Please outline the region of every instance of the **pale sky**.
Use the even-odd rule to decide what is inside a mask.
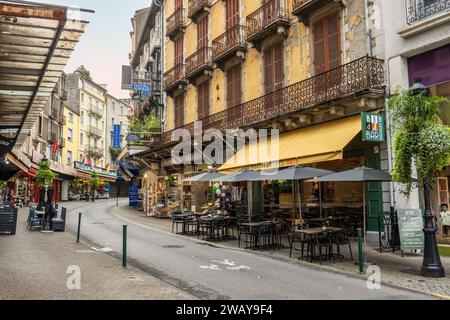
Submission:
[[[73,72],[79,65],[84,65],[90,70],[94,81],[100,84],[108,84],[108,89],[111,94],[118,98],[129,98],[129,92],[121,90],[121,65],[129,65],[128,55],[131,50],[131,43],[130,32],[132,28],[130,20],[136,10],[150,6],[152,0],[36,0],[37,2],[54,4],[66,6],[75,6],[95,10],[96,14],[82,14],[82,19],[90,21],[85,33],[82,37],[66,68],[67,73]]]

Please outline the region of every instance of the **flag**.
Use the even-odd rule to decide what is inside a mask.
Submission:
[[[108,172],[112,170],[111,169],[109,162],[108,164],[106,164],[105,168]]]
[[[93,165],[92,159],[90,159],[88,163],[91,168]]]
[[[57,154],[56,153],[58,152],[59,148],[58,141],[55,139],[54,143],[53,141],[52,149],[53,153]]]

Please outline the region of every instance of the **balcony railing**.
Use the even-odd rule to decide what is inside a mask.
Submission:
[[[90,106],[89,109],[89,113],[97,117],[103,117],[103,110],[98,107],[94,106]]]
[[[88,145],[87,147],[87,151],[90,155],[99,156],[103,156],[103,150],[97,147],[98,146]]]
[[[208,69],[212,69],[212,47],[203,47],[197,51],[192,55],[186,59],[186,78],[193,78],[198,75],[201,75],[202,72]]]
[[[364,57],[326,72],[263,96],[201,119],[203,130],[216,129],[224,131],[228,129],[243,128],[258,124],[267,121],[317,105],[323,104],[330,101],[353,94],[358,94],[373,90],[383,90],[385,84],[384,71],[384,61],[373,57]],[[171,143],[172,130],[164,133],[155,139],[155,145]],[[193,135],[195,122],[176,129],[186,129]]]
[[[89,128],[88,133],[93,136],[100,137],[104,136],[103,135],[103,134],[101,130],[93,126],[89,126]]]
[[[164,83],[165,89],[166,91],[170,91],[176,87],[177,86],[186,82],[185,75],[185,64],[177,64],[177,65],[168,71],[164,74]]]
[[[450,10],[450,1],[446,0],[406,0],[407,16],[407,23],[410,24],[422,20],[439,13]]]
[[[188,17],[192,19],[194,19],[206,9],[211,7],[211,0],[189,0],[188,9]]]
[[[254,12],[247,16],[247,40],[250,41],[256,40],[259,38],[263,38],[277,31],[277,27],[281,25],[289,25],[289,16],[286,9],[285,4],[285,0],[271,0]]]
[[[227,31],[215,39],[212,43],[212,59],[214,63],[222,62],[229,57],[233,55],[240,50],[246,50],[247,47],[245,37],[245,27],[241,25],[236,25],[227,30]]]
[[[183,31],[186,26],[185,9],[183,8],[179,8],[175,10],[175,11],[167,20],[166,24],[167,24],[166,28],[167,28],[166,36],[172,39],[172,38],[180,32]]]

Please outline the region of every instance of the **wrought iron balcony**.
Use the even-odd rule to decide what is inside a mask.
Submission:
[[[185,72],[185,64],[177,64],[177,65],[168,71],[164,74],[164,90],[169,93],[176,89],[180,86],[182,86],[186,84]]]
[[[239,52],[244,52],[247,50],[247,46],[245,38],[245,27],[241,25],[237,25],[232,27],[224,33],[212,41],[212,59],[213,63],[219,63],[223,62],[232,56]]]
[[[166,36],[173,40],[174,37],[178,34],[182,32],[183,32],[186,27],[185,9],[183,8],[179,8],[175,10],[175,11],[168,19],[167,17],[166,26],[167,30],[166,32]]]
[[[280,31],[286,32],[285,27],[290,25],[289,16],[285,4],[285,0],[270,0],[254,12],[247,16],[247,23],[246,27],[247,35],[247,41],[252,42],[257,42],[271,35]]]
[[[189,0],[188,7],[188,17],[193,20],[197,20],[195,19],[202,13],[209,10],[211,6],[211,0]]]
[[[445,11],[450,11],[450,1],[446,0],[406,0],[407,16],[407,23],[410,24],[414,23]]]
[[[304,22],[305,24],[309,24],[309,17],[312,12],[332,2],[339,2],[343,7],[345,3],[341,0],[292,0],[293,2],[292,3],[293,15],[298,16],[300,21]]]
[[[90,106],[89,109],[89,113],[94,116],[99,118],[103,117],[103,110],[98,107],[94,106]]]
[[[373,57],[364,57],[326,72],[263,96],[201,119],[202,130],[217,129],[224,131],[228,129],[244,128],[272,121],[281,117],[300,112],[321,105],[326,105],[330,102],[342,98],[361,96],[365,94],[383,96],[385,83],[384,70],[384,61]],[[155,145],[164,145],[170,143],[173,131],[168,131],[155,138]],[[181,127],[193,134],[195,123],[191,123]]]
[[[92,156],[102,157],[103,155],[103,151],[102,149],[92,145],[88,145],[86,151]]]
[[[89,135],[94,136],[99,138],[103,137],[103,132],[99,129],[93,126],[89,126],[89,127],[88,131]]]
[[[205,71],[212,70],[212,59],[211,61],[212,53],[212,47],[203,47],[197,51],[192,55],[186,59],[186,79],[192,79],[202,75]]]

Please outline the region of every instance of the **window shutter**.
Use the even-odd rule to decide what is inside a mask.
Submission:
[[[284,73],[283,52],[283,44],[281,43],[279,44],[274,46],[274,70],[275,78],[274,89],[277,90],[282,89],[284,77]]]
[[[332,69],[338,67],[340,64],[340,58],[341,54],[340,49],[339,21],[339,15],[340,14],[336,13],[328,17],[327,21],[328,51],[328,69]]]
[[[197,48],[200,49],[207,46],[208,44],[208,16],[206,15],[198,21],[197,26],[197,35],[198,39],[197,40]]]
[[[235,106],[241,103],[242,89],[242,71],[241,64],[235,66],[234,71],[235,71],[234,84],[234,97],[233,106]]]
[[[316,75],[326,71],[326,66],[325,47],[324,34],[325,32],[324,27],[325,19],[322,19],[313,24],[314,34],[313,38],[314,44],[314,67]]]
[[[182,95],[177,95],[179,96],[175,97],[174,104],[175,102],[175,127],[178,128],[183,126],[184,122],[184,96]]]
[[[265,88],[265,94],[269,93],[273,91],[273,69],[272,65],[273,57],[273,52],[272,47],[270,47],[264,50],[264,68]]]
[[[239,24],[239,0],[227,0],[226,3],[226,29],[228,30],[234,26]]]
[[[234,76],[233,69],[231,68],[227,70],[227,107],[230,108],[233,106],[233,99],[234,95],[233,90],[234,92],[233,77]]]

